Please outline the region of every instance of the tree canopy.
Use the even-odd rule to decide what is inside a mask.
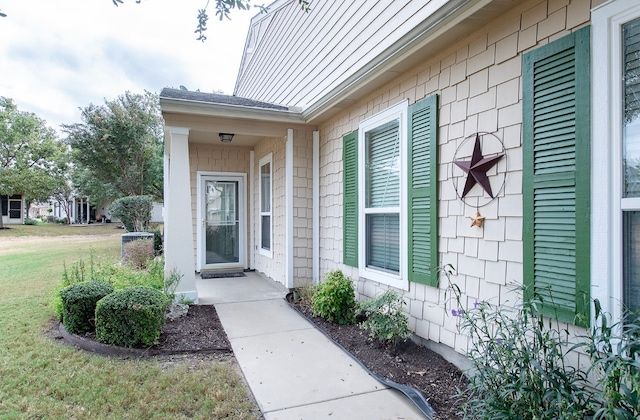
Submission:
[[[71,148],[74,167],[72,177],[77,191],[92,198],[93,203],[134,195],[149,195],[161,199],[163,191],[163,143],[162,139],[163,127],[158,96],[153,93],[136,94],[127,92],[112,101],[105,100],[105,104],[99,106],[92,104],[80,110],[83,123],[66,124],[61,127],[67,135],[66,141]]]
[[[46,201],[51,194],[65,182],[68,165],[68,148],[58,139],[54,130],[46,126],[46,122],[32,113],[20,111],[12,100],[4,97],[0,97],[0,195],[23,194],[26,201]]]

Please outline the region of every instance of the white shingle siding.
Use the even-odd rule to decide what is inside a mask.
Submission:
[[[253,42],[258,42],[263,46],[244,59],[234,95],[297,107],[310,104],[344,81],[356,71],[373,60],[448,0],[419,1],[402,0],[371,2],[367,0],[356,0],[348,2],[311,1],[312,13],[301,13],[298,1],[293,1],[270,14],[270,30],[262,32],[259,16],[254,19],[255,27],[250,28],[250,34],[261,32],[261,39]],[[286,63],[296,63],[292,67]],[[410,89],[416,89],[415,83]]]
[[[523,51],[545,44],[589,22],[589,8],[602,1],[571,0],[525,1],[465,38],[437,54],[426,58],[422,65],[376,91],[320,126],[320,195],[321,199],[320,260],[321,278],[330,270],[340,268],[355,281],[361,298],[374,296],[388,287],[359,277],[357,268],[342,265],[342,137],[355,129],[362,120],[404,99],[412,103],[433,94],[440,95],[438,123],[439,143],[439,166],[438,177],[439,199],[439,256],[441,264],[451,264],[458,269],[453,279],[463,291],[463,298],[471,307],[476,300],[490,300],[494,303],[513,304],[517,297],[512,291],[513,287],[522,283],[522,160],[521,137],[522,112],[521,97],[521,55]],[[498,169],[507,172],[504,188],[497,199],[479,210],[486,218],[484,228],[471,227],[469,218],[477,209],[462,205],[451,182],[451,162],[460,143],[468,136],[479,131],[493,132],[503,142],[507,156]],[[467,338],[458,335],[455,321],[444,308],[452,303],[445,300],[446,281],[442,280],[438,288],[412,283],[404,295],[411,324],[418,335],[447,345],[461,352],[467,350]],[[358,62],[359,56],[349,62]],[[395,8],[402,7],[393,1]],[[488,149],[483,153],[496,152]]]

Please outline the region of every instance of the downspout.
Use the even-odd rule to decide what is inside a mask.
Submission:
[[[254,171],[255,153],[252,149],[249,156],[249,197],[247,201],[247,205],[249,208],[249,256],[248,269],[255,269],[255,253],[257,249],[255,243],[255,230],[254,226],[255,218],[255,199],[254,201],[255,193]]]
[[[294,219],[294,179],[293,175],[294,171],[294,129],[288,129],[285,150],[285,241],[285,286],[291,290],[294,286]]]
[[[320,159],[319,152],[319,131],[313,131],[312,158],[312,274],[313,284],[316,285],[319,283],[320,273],[319,261],[320,239],[320,231],[319,208],[320,201],[319,182],[319,163]]]

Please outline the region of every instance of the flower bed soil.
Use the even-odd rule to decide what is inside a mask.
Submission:
[[[408,340],[395,346],[391,345],[386,345],[369,337],[368,332],[355,325],[340,325],[329,322],[312,314],[309,306],[301,302],[288,302],[310,321],[353,355],[374,373],[383,378],[389,379],[397,383],[412,387],[419,391],[436,412],[435,419],[444,420],[461,419],[458,415],[459,408],[458,389],[465,389],[468,382],[466,378],[458,368],[433,351]]]

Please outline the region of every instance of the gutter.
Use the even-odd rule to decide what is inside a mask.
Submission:
[[[183,99],[167,98],[160,97],[160,102],[161,108],[163,113],[171,113],[219,117],[235,119],[243,119],[281,123],[303,124],[307,124],[307,122],[298,108],[290,108],[287,110],[283,110],[236,105],[215,103]]]

